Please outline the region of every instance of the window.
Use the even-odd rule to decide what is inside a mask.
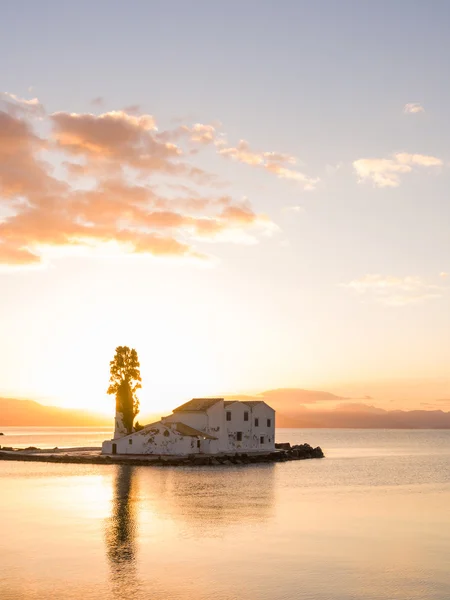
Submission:
[[[227,411],[226,414],[226,419],[227,421],[231,421],[231,412]]]
[[[131,438],[128,440],[129,445],[132,445],[133,441]]]
[[[271,425],[271,419],[267,419],[267,427],[269,427],[270,429]]]
[[[264,436],[260,436],[260,444],[264,444]]]
[[[200,448],[201,444],[201,442],[198,438],[197,443],[197,448]]]
[[[237,441],[242,441],[242,432],[238,432],[237,431],[236,436]]]
[[[255,427],[258,427],[259,425],[259,418],[255,418]]]
[[[244,412],[244,421],[248,421],[249,419],[249,414],[248,412]]]

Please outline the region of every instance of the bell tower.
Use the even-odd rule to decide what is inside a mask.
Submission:
[[[128,435],[128,431],[124,424],[123,414],[120,409],[119,404],[119,399],[117,394],[116,399],[116,406],[115,421],[114,436],[114,440]]]

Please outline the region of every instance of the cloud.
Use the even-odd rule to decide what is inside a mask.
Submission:
[[[27,197],[29,201],[36,201],[41,195],[59,194],[66,188],[65,184],[54,179],[49,173],[49,167],[40,158],[40,152],[47,147],[47,141],[42,139],[35,134],[30,124],[25,120],[4,112],[0,111],[0,199],[5,203],[10,203]]]
[[[335,403],[351,399],[322,391],[307,390],[298,388],[279,388],[262,392],[257,394],[245,396],[241,395],[227,395],[225,399],[232,400],[236,399],[245,401],[248,400],[265,400],[270,404],[276,405],[277,410],[296,410],[301,409],[302,405],[311,404],[316,404],[322,402],[330,402]]]
[[[320,179],[310,177],[299,171],[292,168],[296,163],[296,159],[290,155],[284,153],[270,152],[256,152],[251,149],[248,141],[242,140],[234,147],[227,146],[226,142],[222,138],[218,145],[218,154],[222,156],[244,164],[263,169],[273,174],[282,179],[286,179],[295,181],[301,184],[304,190],[314,190]]]
[[[341,286],[351,290],[361,296],[371,296],[379,303],[389,306],[403,306],[409,304],[419,303],[429,299],[433,299],[441,297],[444,290],[442,287],[424,282],[421,278],[413,276],[402,277],[384,276],[377,274],[369,274]]]
[[[178,143],[183,139],[187,139],[192,143],[201,146],[214,145],[218,154],[225,158],[264,170],[275,175],[279,178],[299,182],[305,190],[314,190],[320,178],[312,178],[293,168],[297,161],[294,156],[284,153],[271,151],[257,152],[253,151],[247,141],[241,139],[235,147],[228,145],[225,132],[220,131],[221,123],[208,124],[196,123],[190,126],[182,125],[173,130],[160,133],[155,137],[161,142],[168,143]],[[195,149],[190,152],[195,153],[199,150]]]
[[[0,221],[0,263],[7,265],[32,265],[41,263],[47,254],[51,254],[113,246],[127,253],[181,257],[206,258],[194,245],[198,240],[243,242],[256,241],[259,236],[273,231],[275,227],[268,217],[255,212],[248,200],[236,200],[229,196],[215,196],[208,190],[199,191],[198,186],[211,182],[211,175],[189,163],[182,148],[164,139],[164,132],[158,132],[152,115],[131,114],[125,111],[113,111],[99,115],[58,112],[49,116],[50,134],[44,138],[37,135],[32,126],[33,112],[4,112],[0,114],[0,207],[6,215]],[[161,192],[153,177],[169,176],[171,185],[178,186],[176,196]],[[43,160],[44,155],[65,167],[66,177],[62,179],[54,177],[52,166]],[[202,144],[212,131],[206,127],[193,127],[191,134],[197,136],[196,142]]]
[[[25,115],[27,116],[42,117],[46,114],[43,106],[37,98],[27,99],[21,98],[14,94],[7,92],[0,92],[0,110],[3,110],[12,116],[19,117]]]
[[[194,142],[202,144],[208,144],[213,143],[216,137],[216,129],[214,126],[197,123],[190,128],[186,126],[182,127],[190,134],[190,139]]]
[[[449,273],[443,271],[439,273],[439,276],[443,279],[447,279],[449,277]]]
[[[177,143],[181,140],[187,140],[194,145],[205,146],[213,144],[216,145],[220,143],[220,139],[223,134],[219,132],[217,128],[220,127],[220,123],[210,124],[195,123],[191,125],[180,125],[174,129],[158,133],[157,139],[162,142],[170,142]]]
[[[406,114],[415,114],[423,112],[425,112],[425,110],[421,104],[419,103],[407,103],[404,107],[403,112]]]
[[[415,166],[431,167],[432,166],[442,166],[443,162],[441,159],[431,156],[429,156],[418,154],[398,153],[393,156],[400,164]]]
[[[443,165],[443,161],[437,157],[418,154],[400,153],[396,153],[390,158],[369,158],[359,159],[353,162],[353,166],[361,182],[370,180],[374,183],[376,187],[398,187],[401,182],[401,176],[412,172],[414,167],[422,167],[426,168],[433,167],[439,167]]]
[[[157,128],[153,116],[149,115],[135,116],[122,111],[112,111],[98,116],[90,113],[80,114],[59,112],[51,115],[54,127],[53,136],[64,151],[76,154],[87,154],[93,156],[104,154],[108,157],[117,158],[128,158],[139,152],[144,152],[155,140],[147,134]]]
[[[79,114],[60,112],[50,116],[53,123],[53,138],[60,150],[82,161],[85,175],[98,175],[99,171],[123,172],[125,168],[135,169],[142,178],[158,173],[174,176],[185,176],[202,185],[217,185],[217,177],[182,160],[184,153],[180,147],[171,141],[178,134],[170,131],[158,132],[154,116],[146,114],[138,115],[121,110],[95,115],[89,113]]]

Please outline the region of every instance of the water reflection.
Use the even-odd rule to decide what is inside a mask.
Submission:
[[[191,538],[194,544],[202,543],[198,550],[202,556],[202,547],[206,548],[208,543],[217,544],[217,538],[224,539],[228,536],[242,535],[247,529],[256,529],[274,515],[275,497],[275,465],[268,464],[245,468],[198,468],[188,469],[136,467],[124,465],[115,466],[113,484],[114,488],[110,515],[104,522],[106,553],[110,570],[111,596],[118,600],[126,597],[145,598],[148,585],[152,585],[152,593],[155,600],[173,597],[182,579],[184,588],[191,569],[184,568],[187,559],[183,543],[186,538]],[[171,578],[162,580],[157,570],[153,571],[147,567],[158,563],[161,569],[172,563],[176,564],[176,573],[171,571]],[[198,580],[189,592],[198,596]],[[141,565],[147,565],[144,573],[140,569]],[[155,543],[157,539],[157,550],[155,555]]]
[[[114,485],[114,495],[112,503],[112,515],[106,520],[105,529],[105,536],[107,555],[111,571],[111,581],[114,595],[118,597],[125,597],[125,593],[136,592],[139,586],[136,563],[137,498],[137,487],[135,467],[124,465],[118,465]]]
[[[270,465],[182,468],[75,465],[0,461],[0,515],[2,530],[0,541],[0,600],[190,600],[229,600],[237,598],[299,600],[442,600],[450,598],[448,563],[450,552],[450,432],[407,433],[413,438],[408,455],[397,453],[402,432],[381,432],[378,457],[357,454],[354,449],[374,447],[375,432],[367,432],[367,443],[358,431],[358,446],[351,431],[347,458],[329,458],[323,461],[302,461]],[[323,432],[324,436],[345,437],[346,433]],[[438,456],[427,449],[443,448]]]
[[[152,521],[172,520],[184,536],[196,537],[201,529],[202,538],[223,536],[234,526],[250,525],[264,522],[274,515],[275,499],[275,467],[272,463],[243,468],[216,468],[151,469],[141,468],[138,473],[141,502],[146,504],[143,510],[152,512]]]

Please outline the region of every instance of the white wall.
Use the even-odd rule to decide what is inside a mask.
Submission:
[[[163,423],[177,422],[181,422],[202,432],[207,433],[219,439],[215,440],[201,440],[201,448],[203,453],[214,454],[223,450],[221,449],[227,447],[228,439],[225,425],[224,424],[224,402],[221,400],[213,404],[206,412],[196,411],[184,411],[176,412],[169,416],[162,419]]]
[[[225,407],[225,421],[227,433],[227,450],[232,452],[248,450],[252,450],[252,412],[249,405],[240,402],[235,402]],[[227,413],[231,414],[231,420],[227,421]],[[238,433],[242,434],[242,439],[238,441]],[[248,417],[247,421],[244,420],[245,412]]]
[[[257,404],[253,405],[252,413],[253,423],[253,441],[255,449],[262,450],[275,450],[275,411],[265,403],[262,402]],[[264,442],[261,444],[261,437],[264,437]],[[256,420],[258,421],[258,425],[256,425]],[[270,419],[270,425],[267,424]]]
[[[200,453],[209,454],[233,452],[260,451],[273,451],[275,447],[275,411],[265,403],[247,404],[243,402],[235,402],[225,407],[223,400],[212,405],[206,412],[194,411],[188,412],[182,411],[174,413],[142,431],[111,441],[104,442],[102,452],[108,454],[112,453],[112,443],[116,444],[118,454],[162,454],[183,455]],[[183,436],[176,431],[173,423],[180,422],[219,439],[216,440],[200,440],[200,447],[196,446],[198,438],[190,436]],[[231,421],[226,420],[226,412],[231,412]],[[249,421],[244,421],[244,415],[247,411]],[[238,441],[238,432],[242,432],[242,439]],[[266,423],[270,420],[270,426]]]
[[[255,404],[240,402],[236,402],[225,406],[225,420],[227,432],[227,450],[235,452],[243,451],[247,450],[252,451],[270,451],[275,449],[274,441],[275,429],[275,411],[263,402]],[[231,421],[226,420],[226,412],[231,413]],[[242,440],[238,441],[238,432],[242,433]],[[245,420],[245,413],[248,413],[248,421]],[[267,424],[269,419],[270,425]]]
[[[140,431],[124,437],[110,441],[104,442],[102,448],[102,453],[107,454],[112,454],[113,446],[111,445],[116,444],[116,454],[120,455],[127,454],[183,455],[196,454],[201,451],[197,446],[197,438],[190,436],[184,436],[179,433],[169,424],[166,425],[159,422]]]
[[[128,434],[127,430],[123,422],[123,413],[119,412],[116,409],[115,421],[114,436],[115,440],[116,438],[120,438]]]

